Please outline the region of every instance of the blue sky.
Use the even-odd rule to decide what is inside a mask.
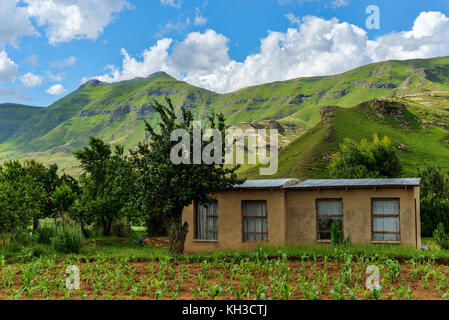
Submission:
[[[46,106],[76,89],[86,80],[94,78],[109,82],[121,81],[163,70],[180,80],[218,92],[230,92],[246,86],[298,77],[339,73],[367,63],[391,59],[426,58],[449,54],[449,0],[415,1],[387,0],[180,0],[0,0],[0,103],[9,102]],[[365,11],[370,4],[379,7],[380,29],[367,29]]]

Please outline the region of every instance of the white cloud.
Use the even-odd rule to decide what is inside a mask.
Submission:
[[[20,77],[20,81],[27,87],[36,87],[41,85],[43,80],[41,76],[33,74],[34,73],[29,72],[24,75]]]
[[[29,16],[26,9],[22,7],[18,7],[19,1],[17,0],[1,0],[0,3],[0,50],[8,43],[14,46],[18,45],[17,44],[17,39],[23,36],[39,35],[35,29],[32,25],[29,20]]]
[[[56,75],[49,71],[46,71],[47,77],[52,81],[56,82],[60,82],[64,80],[65,78],[65,73],[61,72],[62,73],[56,74]]]
[[[323,4],[326,9],[330,7],[334,9],[335,9],[349,5],[350,0],[278,0],[278,4],[282,6],[288,5],[301,4],[307,3],[318,2],[321,4]]]
[[[157,37],[162,37],[165,35],[174,31],[176,31],[180,33],[186,29],[191,25],[191,21],[189,17],[188,16],[185,20],[178,18],[178,22],[174,23],[170,21],[164,26],[163,27],[159,26],[159,31],[154,35]]]
[[[422,12],[417,18],[414,23],[412,30],[388,34],[368,43],[370,57],[373,61],[377,61],[393,59],[403,59],[426,58],[436,56],[449,55],[449,18],[441,12]]]
[[[38,60],[38,56],[36,55],[32,55],[30,56],[25,59],[25,63],[31,65],[31,66],[36,67],[39,65]]]
[[[291,13],[286,14],[285,16],[289,21],[291,25],[298,25],[298,27],[301,23],[301,22],[300,18],[297,17]]]
[[[97,80],[108,82],[114,82],[132,79],[136,77],[145,77],[157,71],[168,71],[168,67],[167,63],[168,57],[168,50],[173,40],[165,38],[166,39],[159,40],[156,45],[144,51],[143,55],[143,61],[140,62],[130,56],[126,50],[122,48],[121,54],[123,55],[122,66],[122,71],[116,69],[112,66],[110,66],[111,72],[107,75],[95,77]]]
[[[412,30],[387,34],[375,40],[369,40],[366,31],[354,25],[334,19],[326,20],[313,16],[309,16],[299,19],[292,15],[287,16],[292,23],[299,23],[297,28],[290,28],[285,32],[275,32],[269,31],[267,36],[261,40],[259,52],[248,56],[241,62],[233,60],[228,56],[229,41],[226,37],[210,29],[203,33],[194,32],[189,34],[184,41],[173,45],[172,39],[166,38],[158,41],[156,45],[144,51],[143,58],[139,60],[130,56],[126,50],[122,48],[123,62],[121,68],[114,67],[108,74],[94,78],[108,82],[112,82],[131,79],[135,77],[145,77],[157,71],[164,71],[179,79],[195,85],[219,92],[229,92],[248,86],[306,76],[328,75],[343,72],[369,63],[393,59],[427,58],[449,54],[449,18],[439,12],[423,12],[416,19]]]
[[[200,8],[197,7],[195,10],[195,14],[194,23],[195,26],[201,26],[205,25],[208,21],[208,19],[204,17],[201,13]]]
[[[189,34],[185,40],[177,45],[176,45],[170,58],[170,66],[182,73],[194,73],[200,75],[207,75],[212,70],[216,70],[230,63],[230,59],[228,53],[228,48],[227,44],[229,40],[224,36],[212,30],[208,30],[204,33],[194,32]]]
[[[18,66],[14,63],[14,61],[9,58],[8,55],[5,50],[1,51],[0,52],[0,82],[8,82],[12,81],[16,78],[18,70]]]
[[[72,56],[65,59],[54,61],[50,63],[51,68],[52,67],[61,68],[72,66],[73,66],[76,64],[77,58],[73,56]]]
[[[177,8],[180,8],[182,3],[182,0],[177,0],[179,1],[173,0],[160,0],[161,4],[164,6],[169,6]]]
[[[105,27],[112,22],[117,14],[126,9],[131,8],[131,6],[127,0],[26,0],[22,0],[29,5],[25,7],[28,15],[35,18],[39,26],[45,26],[47,35],[50,43],[53,44],[70,41],[76,39],[89,39],[96,40],[103,32]]]
[[[349,0],[333,0],[330,4],[331,7],[335,9],[341,7],[343,7],[349,5]]]
[[[50,87],[50,88],[46,90],[47,93],[51,95],[62,95],[66,90],[61,84],[57,84]]]

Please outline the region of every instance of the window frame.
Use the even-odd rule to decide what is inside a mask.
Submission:
[[[331,233],[331,230],[321,231],[319,229],[319,219],[321,216],[326,217],[341,217],[343,236],[344,234],[344,209],[343,198],[316,198],[315,200],[316,214],[316,241],[321,242],[331,242],[331,240],[329,239],[320,239],[320,233]],[[320,215],[318,209],[318,202],[320,201],[340,201],[341,203],[341,214],[329,215]]]
[[[268,204],[267,200],[242,200],[241,203],[242,226],[242,242],[268,242]],[[245,216],[245,208],[244,204],[249,202],[254,202],[258,203],[263,202],[265,203],[266,215],[267,216]],[[266,232],[245,232],[245,219],[265,219],[266,221]],[[266,235],[267,240],[246,240],[245,237],[246,234],[259,234]]]
[[[216,200],[211,201],[217,203],[217,214],[215,215],[210,215],[209,212],[209,207],[207,207],[206,212],[205,226],[205,230],[206,238],[199,238],[198,235],[198,207],[199,205],[203,205],[205,204],[198,201],[195,201],[195,205],[194,224],[195,229],[194,236],[194,241],[212,242],[216,242],[218,241],[218,226],[219,222],[218,221],[219,217],[218,206],[218,200],[214,199]],[[209,228],[209,219],[211,218],[216,218],[217,220],[217,230],[215,231],[210,231]],[[216,234],[217,238],[217,239],[207,238],[207,235],[210,233]]]
[[[401,210],[400,203],[400,198],[371,198],[371,239],[372,243],[400,243],[401,241],[401,227],[400,214]],[[397,215],[393,214],[384,215],[374,214],[374,202],[379,200],[388,200],[392,201],[393,200],[398,202],[398,213]],[[374,231],[374,219],[375,217],[384,218],[390,218],[397,217],[398,219],[398,232],[392,232],[384,231],[380,232],[378,231]],[[399,240],[375,240],[374,238],[374,234],[395,234],[399,235]]]

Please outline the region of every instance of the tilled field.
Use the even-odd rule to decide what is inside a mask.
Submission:
[[[430,261],[405,260],[400,262],[396,260],[364,257],[357,257],[347,254],[335,259],[324,257],[318,257],[305,261],[291,261],[286,257],[271,259],[261,257],[237,259],[210,259],[197,263],[183,263],[168,259],[157,261],[136,262],[130,259],[111,261],[106,258],[87,261],[80,259],[68,260],[63,263],[59,263],[49,258],[41,258],[26,264],[5,265],[0,270],[0,299],[210,299],[304,299],[308,300],[379,299],[449,299],[449,267]],[[79,271],[79,288],[67,289],[67,279],[71,276],[65,272],[69,266],[75,266],[69,286],[74,284]],[[374,272],[379,270],[380,288],[369,290],[366,283],[373,284]],[[374,270],[367,273],[368,265]]]

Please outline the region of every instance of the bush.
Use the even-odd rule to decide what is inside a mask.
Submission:
[[[31,262],[40,257],[45,255],[45,251],[42,247],[34,246],[36,247],[28,248],[23,248],[18,256],[20,262],[23,263],[27,263]]]
[[[441,223],[437,226],[439,227],[435,230],[433,235],[436,243],[440,246],[440,248],[444,250],[448,250],[449,248],[449,234],[446,233],[444,227],[445,226]]]
[[[41,244],[45,244],[50,245],[51,243],[51,238],[55,236],[56,232],[56,226],[53,224],[46,224],[38,228],[37,235],[37,242]]]
[[[138,235],[132,238],[132,244],[137,247],[142,247],[146,245],[145,239],[146,239],[145,235]]]
[[[122,238],[128,237],[131,235],[132,231],[131,226],[127,223],[123,221],[119,221],[115,220],[112,225],[111,232],[112,230],[112,235]]]
[[[62,225],[56,227],[55,236],[51,238],[51,245],[57,252],[66,254],[71,253],[79,253],[79,252],[83,245],[84,237],[81,230],[78,226],[74,225]]]
[[[93,225],[94,226],[90,226],[84,227],[85,235],[86,238],[88,239],[97,238],[101,236],[101,231],[97,226]]]
[[[19,231],[13,235],[12,240],[13,242],[17,242],[19,244],[23,246],[30,246],[35,243],[35,238],[30,232],[26,231]]]
[[[438,227],[441,222],[447,234],[449,231],[449,202],[439,199],[435,197],[429,197],[431,198],[421,199],[421,235],[424,237],[431,237],[433,233]]]

